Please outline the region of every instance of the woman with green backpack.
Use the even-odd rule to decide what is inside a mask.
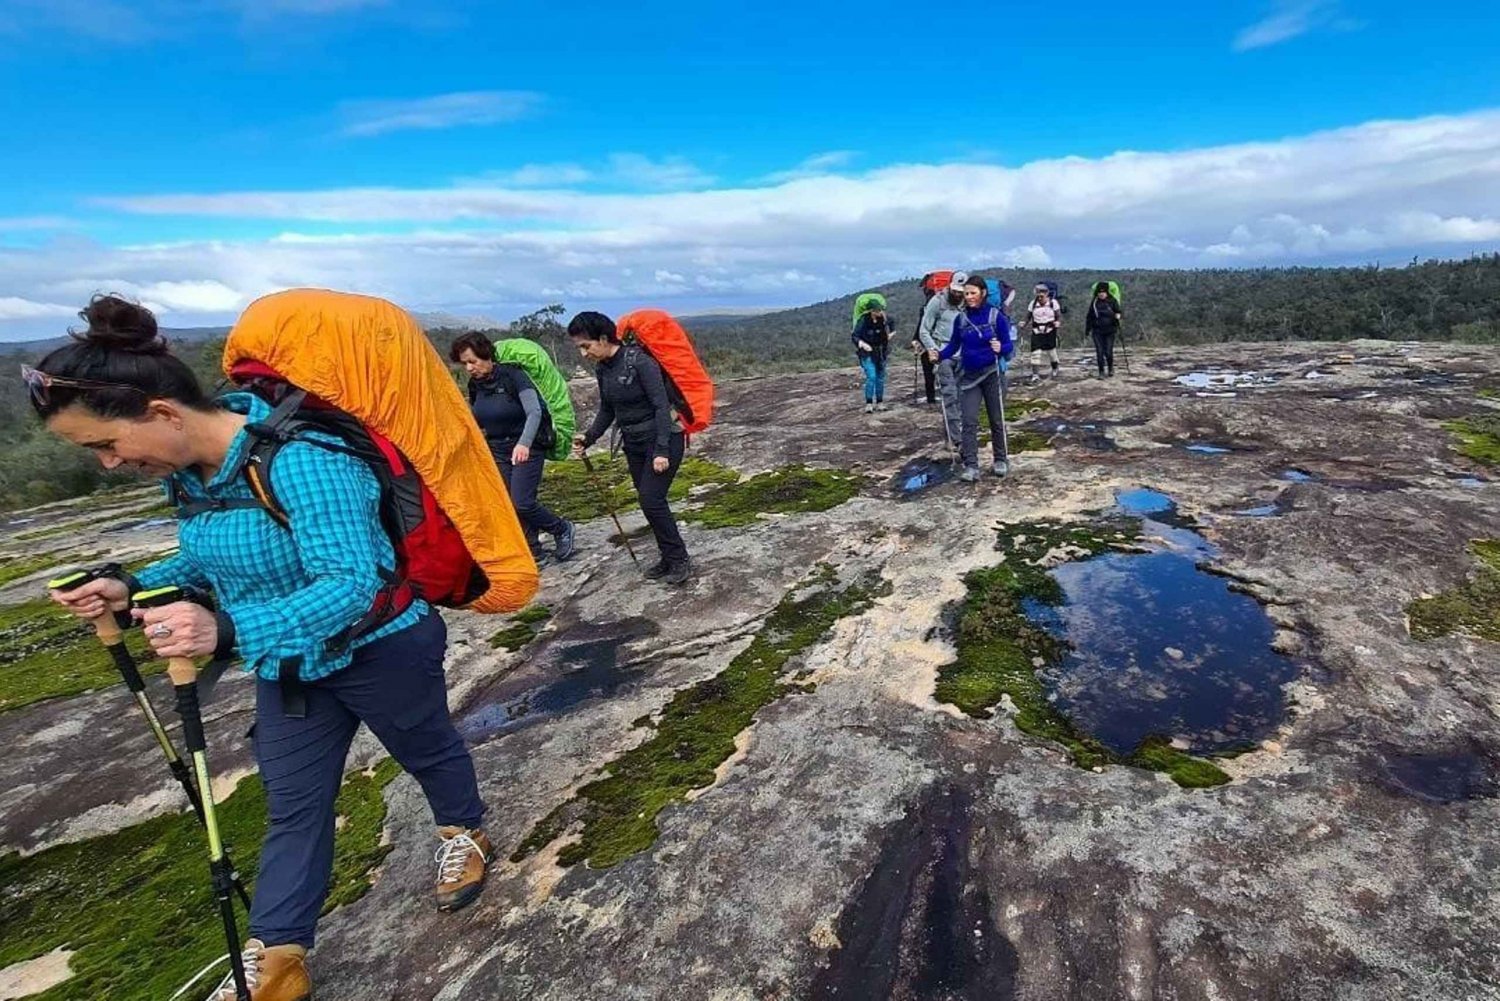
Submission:
[[[540,536],[544,532],[554,539],[553,555],[558,562],[569,560],[575,551],[573,523],[555,514],[538,500],[538,492],[548,451],[555,443],[556,433],[548,408],[543,405],[535,384],[519,364],[497,364],[495,345],[481,332],[467,332],[454,341],[450,349],[450,358],[464,367],[470,377],[468,395],[475,418],[489,444],[535,559],[541,564],[549,555],[541,549]]]

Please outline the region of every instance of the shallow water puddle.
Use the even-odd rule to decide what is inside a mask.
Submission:
[[[1318,479],[1315,475],[1304,470],[1294,468],[1290,468],[1281,472],[1280,478],[1287,481],[1295,483],[1304,483],[1313,482]]]
[[[460,732],[469,741],[480,740],[533,723],[565,711],[589,699],[608,696],[632,677],[632,673],[618,667],[618,650],[629,642],[657,634],[659,627],[647,619],[636,617],[613,623],[577,626],[568,631],[566,638],[579,641],[558,647],[556,669],[547,673],[550,678],[518,690],[516,685],[505,679],[480,696],[457,724]]]
[[[954,475],[952,463],[943,459],[923,457],[911,461],[901,467],[892,479],[892,484],[899,494],[909,497],[926,489],[950,481]]]
[[[1206,443],[1190,443],[1183,446],[1187,451],[1202,455],[1215,456],[1227,454],[1233,451],[1230,447]]]
[[[1484,753],[1474,749],[1407,753],[1395,752],[1388,755],[1380,762],[1388,785],[1398,793],[1434,803],[1451,803],[1500,795],[1500,783],[1497,779],[1495,765]]]
[[[1173,382],[1177,385],[1196,390],[1220,390],[1273,385],[1278,381],[1275,377],[1264,373],[1249,371],[1196,371],[1174,377]]]
[[[1230,581],[1199,568],[1217,552],[1177,511],[1170,497],[1155,491],[1131,490],[1118,494],[1119,509],[1142,519],[1142,540],[1156,549],[1146,554],[1110,553],[1056,567],[1050,573],[1063,592],[1064,602],[1054,607],[1028,600],[1027,614],[1069,645],[1060,663],[1043,675],[1053,706],[1120,756],[1129,755],[1149,737],[1163,737],[1196,754],[1233,750],[1260,739],[1277,726],[1286,710],[1281,686],[1297,676],[1297,664],[1271,649],[1275,628],[1255,599],[1230,589]]]

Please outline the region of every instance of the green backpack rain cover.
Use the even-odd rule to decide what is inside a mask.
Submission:
[[[857,296],[854,305],[851,326],[857,326],[860,317],[874,309],[886,310],[886,299],[881,293],[867,292]]]
[[[1108,287],[1111,295],[1123,311],[1123,302],[1120,285],[1114,281],[1106,281],[1104,282],[1096,282],[1094,288],[1094,295],[1096,296],[1099,285],[1104,285]]]
[[[516,337],[497,341],[495,348],[496,362],[519,365],[532,381],[549,412],[555,434],[555,441],[547,456],[555,461],[569,457],[576,428],[576,418],[565,379],[544,348],[529,339]]]

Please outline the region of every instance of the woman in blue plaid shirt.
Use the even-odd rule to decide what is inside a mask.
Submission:
[[[131,592],[174,584],[212,588],[218,613],[187,602],[135,611],[155,652],[162,657],[237,656],[256,677],[257,715],[252,739],[271,814],[255,890],[244,960],[254,1000],[299,1001],[312,995],[305,960],[326,895],[332,863],[336,796],[354,732],[363,721],[423,788],[439,829],[437,905],[446,911],[462,907],[478,896],[493,849],[479,826],[484,813],[471,756],[449,717],[443,671],[446,635],[443,619],[422,600],[346,644],[331,641],[366,614],[395,564],[395,551],[379,520],[380,485],[372,471],[355,458],[299,440],[283,446],[272,469],[273,489],[290,522],[284,528],[256,505],[226,505],[181,522],[178,554],[144,568],[133,579],[105,578],[53,598],[86,619],[127,607]],[[130,468],[165,479],[181,504],[254,500],[238,462],[249,445],[245,424],[266,418],[271,407],[248,392],[207,399],[189,368],[168,352],[149,310],[115,297],[97,297],[81,314],[89,328],[25,373],[34,408],[51,432],[93,451],[107,469]],[[213,998],[234,1001],[227,982]]]

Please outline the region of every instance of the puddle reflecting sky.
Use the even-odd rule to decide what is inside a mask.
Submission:
[[[1270,649],[1275,628],[1255,599],[1230,590],[1229,581],[1199,569],[1197,563],[1213,554],[1213,546],[1198,533],[1168,522],[1180,520],[1170,498],[1154,490],[1131,490],[1118,494],[1121,509],[1143,518],[1143,539],[1162,550],[1145,554],[1112,553],[1059,566],[1052,571],[1066,598],[1058,608],[1028,602],[1027,613],[1072,646],[1059,665],[1044,678],[1056,707],[1116,752],[1127,756],[1148,736],[1182,737],[1196,753],[1224,750],[1263,737],[1281,721],[1285,706],[1281,686],[1297,674],[1296,664]]]

